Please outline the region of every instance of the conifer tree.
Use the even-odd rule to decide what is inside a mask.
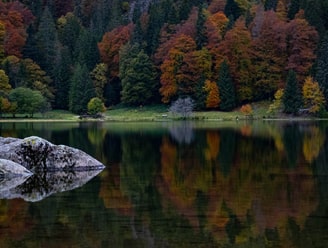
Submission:
[[[206,18],[204,13],[204,9],[202,5],[200,5],[198,9],[198,14],[196,26],[197,35],[196,36],[196,41],[197,49],[201,49],[206,42],[207,41],[206,34],[205,26]]]
[[[235,0],[227,0],[224,10],[224,14],[233,22],[238,19],[242,12],[239,6],[236,2]]]
[[[293,19],[300,9],[300,0],[291,0],[288,10],[287,16],[290,20]]]
[[[284,92],[283,99],[284,108],[284,112],[290,114],[297,114],[302,105],[302,96],[300,88],[299,88],[297,80],[295,71],[291,70],[288,73],[286,85]]]
[[[69,49],[66,47],[62,47],[64,48],[61,48],[57,58],[56,61],[54,73],[54,86],[56,90],[54,106],[54,108],[67,110],[69,105],[67,104],[69,103],[68,99],[70,83],[70,77],[72,73],[70,67],[71,69],[71,64],[72,62]]]
[[[91,98],[95,97],[95,91],[93,86],[92,81],[89,75],[89,72],[87,68],[83,63],[83,65],[77,64],[72,77],[71,80],[71,84],[69,94],[69,110],[76,114],[80,114],[87,113],[87,105]]]
[[[85,64],[87,67],[89,71],[93,69],[98,62],[100,57],[96,39],[93,35],[93,33],[87,30],[82,30],[80,33],[79,37],[76,44],[75,57],[76,61],[74,62],[78,63]]]
[[[39,28],[37,34],[37,45],[39,50],[39,54],[37,63],[41,66],[42,69],[46,70],[50,76],[54,67],[54,63],[56,55],[56,51],[58,43],[56,27],[52,16],[48,8],[46,7],[43,12],[41,17],[40,22]]]
[[[278,2],[278,0],[266,0],[264,6],[266,11],[270,10],[274,10],[275,12]]]
[[[328,33],[327,33],[324,38],[320,46],[318,54],[316,70],[316,74],[315,77],[317,82],[318,82],[323,93],[326,101],[326,109],[328,109]]]
[[[142,50],[135,54],[131,53],[127,54],[121,58],[120,62],[122,70],[120,74],[122,85],[121,99],[124,104],[137,106],[142,105],[150,103],[156,89],[155,78],[155,69],[149,57]],[[128,65],[124,65],[124,63],[128,63]]]
[[[221,64],[219,72],[219,78],[217,83],[219,88],[220,98],[221,102],[220,105],[220,109],[224,111],[229,111],[233,109],[236,105],[236,100],[235,91],[232,79],[230,75],[229,66],[226,61],[225,59]]]

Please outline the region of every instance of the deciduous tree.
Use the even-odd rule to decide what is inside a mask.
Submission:
[[[309,109],[309,112],[314,114],[318,112],[319,111],[321,107],[323,107],[325,103],[325,99],[323,94],[321,90],[320,89],[318,82],[314,81],[313,77],[308,76],[305,80],[305,81],[302,88],[303,97],[304,107]]]
[[[207,93],[206,104],[206,108],[213,109],[218,108],[220,103],[219,90],[218,86],[217,86],[216,82],[211,81],[207,80],[206,82],[205,80],[205,90]]]
[[[99,52],[100,52],[101,61],[108,65],[108,69],[111,77],[118,77],[119,71],[119,52],[122,46],[127,43],[130,39],[132,32],[133,26],[134,25],[130,24],[126,26],[121,26],[112,30],[112,31],[105,33],[102,39],[102,41],[98,43]]]
[[[223,57],[220,63],[226,58],[228,65],[229,63],[231,75],[235,83],[236,91],[237,101],[242,102],[253,100],[253,91],[251,68],[251,59],[250,52],[251,40],[251,36],[250,31],[246,28],[244,19],[238,19],[235,24],[233,28],[227,32],[224,39],[221,43],[219,49],[220,53]]]
[[[309,71],[313,64],[316,57],[315,50],[317,46],[318,40],[318,34],[314,27],[309,25],[302,15],[302,10],[292,21],[289,22],[286,32],[287,34],[287,51],[288,59],[286,69],[288,70],[292,69],[296,72],[300,81],[303,81],[306,76],[308,75]]]

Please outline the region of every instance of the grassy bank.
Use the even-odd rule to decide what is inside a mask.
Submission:
[[[104,116],[103,121],[166,121],[179,119],[179,117],[174,115],[168,111],[168,106],[162,105],[157,105],[153,106],[147,106],[134,108],[130,107],[117,107],[108,109],[103,115]],[[80,119],[78,115],[73,114],[67,111],[57,110],[53,110],[43,114],[35,114],[32,119],[24,115],[17,115],[13,119],[11,115],[0,117],[0,121],[75,121],[99,121],[99,119],[86,118]],[[195,120],[214,121],[224,121],[240,119],[239,120],[250,118],[244,115],[238,109],[229,112],[215,111],[197,111],[193,112],[191,118]],[[252,117],[254,119],[261,119],[264,117],[268,117],[267,112],[269,103],[267,102],[257,103],[251,105],[253,110]]]

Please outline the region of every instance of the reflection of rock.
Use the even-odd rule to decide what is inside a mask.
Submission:
[[[18,164],[8,160],[0,159],[0,194],[1,196],[5,196],[9,194],[10,190],[23,183],[33,174],[25,168]]]
[[[0,191],[0,199],[6,198],[9,199],[18,198],[22,198],[26,201],[36,202],[41,200],[55,193],[72,190],[76,188],[80,187],[85,184],[94,177],[102,171],[100,170],[89,170],[87,171],[69,171],[45,172],[41,172],[30,177],[24,182],[20,185],[14,188],[12,188],[4,192]]]
[[[28,177],[32,175],[32,173],[24,167],[19,164],[16,163],[5,159],[0,159],[0,178],[3,179],[9,179],[21,177]]]
[[[105,167],[100,162],[80,150],[70,147],[62,145],[55,145],[39,137],[32,136],[24,139],[6,138],[0,137],[0,158],[10,160],[17,163],[34,172],[43,170],[52,171],[69,171],[103,169]]]

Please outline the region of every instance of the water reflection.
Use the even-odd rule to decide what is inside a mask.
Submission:
[[[92,123],[62,127],[58,124],[45,128],[40,124],[34,125],[30,135],[47,136],[52,142],[73,146],[83,150],[106,165],[106,169],[83,186],[73,190],[51,195],[39,202],[22,202],[15,200],[0,200],[0,247],[14,247],[21,242],[29,242],[32,246],[81,247],[324,247],[328,237],[328,168],[327,122],[316,122],[296,123],[290,122],[240,123],[212,123],[205,127],[202,123],[190,123],[180,127],[170,123],[146,124]],[[24,132],[7,124],[1,124],[0,135],[10,133],[20,137]],[[34,179],[34,183],[60,185],[59,181],[46,178]],[[55,189],[51,188],[46,191],[36,192],[45,195]],[[37,193],[29,190],[27,197]],[[15,230],[16,225],[20,235]]]
[[[33,202],[40,201],[45,198],[55,193],[72,190],[76,188],[80,187],[85,184],[94,177],[102,171],[100,170],[90,170],[86,171],[63,171],[53,172],[43,171],[33,175],[28,178],[24,178],[24,180],[20,177],[20,181],[15,181],[16,185],[11,185],[10,188],[5,190],[4,192],[0,191],[0,199],[8,199],[21,198],[27,201]]]

